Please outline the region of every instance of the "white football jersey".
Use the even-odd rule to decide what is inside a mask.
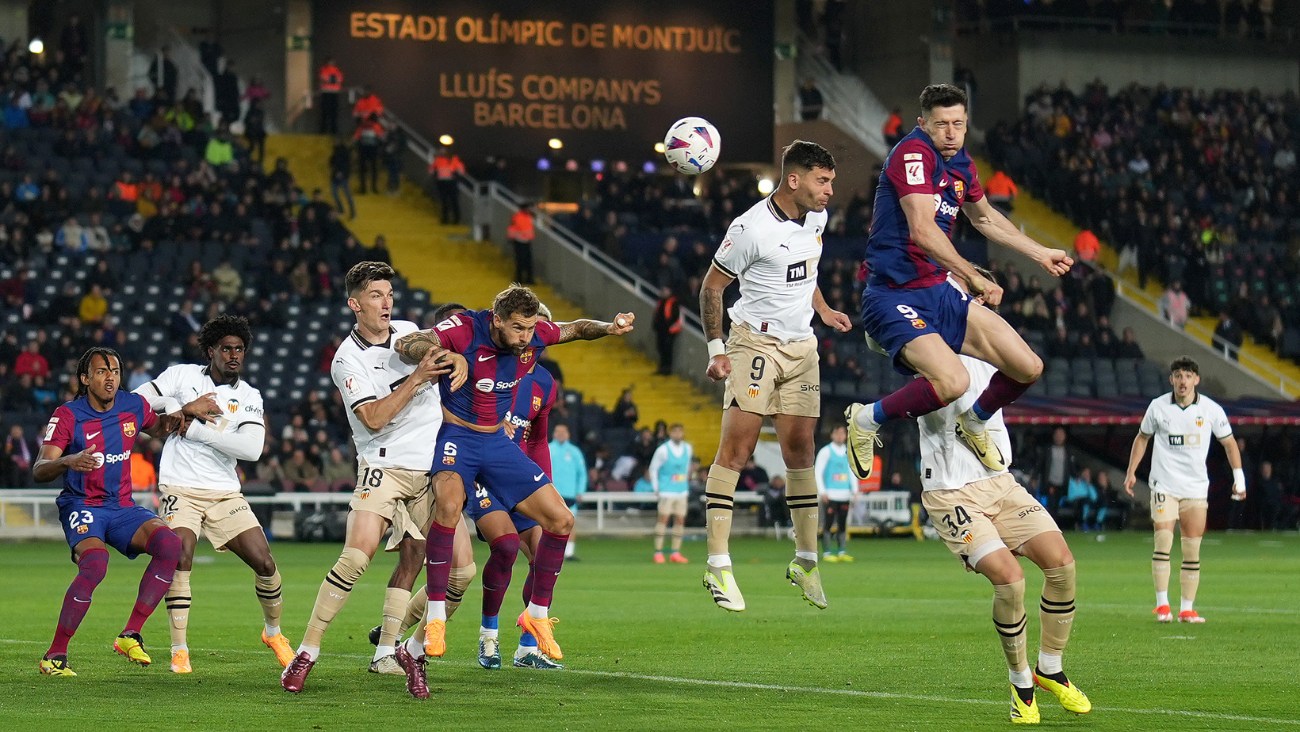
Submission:
[[[169,367],[142,389],[155,391],[159,396],[175,398],[183,405],[209,393],[215,393],[214,400],[222,410],[222,417],[208,426],[220,432],[235,431],[248,424],[264,425],[263,402],[260,392],[241,377],[234,385],[215,383],[209,374],[209,367],[195,364],[180,364]],[[222,492],[242,490],[236,470],[237,459],[207,444],[174,434],[168,437],[163,449],[158,477],[159,484]]]
[[[983,361],[964,355],[958,355],[969,374],[970,382],[965,394],[943,408],[917,419],[920,437],[922,487],[924,491],[960,489],[970,483],[990,478],[1009,471],[994,471],[987,468],[970,449],[959,441],[954,432],[958,416],[971,408],[986,388],[996,371],[995,367]],[[1000,410],[986,423],[989,434],[1002,453],[1005,463],[1010,465],[1012,460],[1011,442]]]
[[[1171,391],[1151,401],[1140,425],[1141,434],[1152,436],[1152,460],[1149,482],[1150,490],[1183,499],[1207,499],[1209,484],[1206,461],[1212,437],[1220,440],[1233,436],[1231,425],[1223,408],[1210,398],[1198,393],[1194,401],[1184,409],[1177,404]]]
[[[404,363],[392,347],[395,340],[420,329],[410,321],[393,320],[390,324],[390,336],[383,344],[369,344],[354,330],[337,350],[331,368],[331,377],[342,394],[359,462],[372,467],[428,471],[432,466],[438,432],[443,420],[439,390],[435,382],[427,382],[419,387],[410,402],[386,425],[378,430],[371,430],[354,414],[357,407],[390,395],[415,371],[417,365]]]
[[[827,212],[807,212],[803,223],[789,218],[767,197],[733,221],[713,260],[718,269],[739,281],[740,298],[729,311],[732,322],[746,323],[753,331],[787,342],[812,338],[813,295],[817,285],[819,261],[822,253],[822,237],[828,218]]]

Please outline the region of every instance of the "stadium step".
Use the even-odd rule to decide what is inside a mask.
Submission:
[[[441,226],[436,205],[414,183],[404,180],[400,193],[392,197],[385,194],[355,195],[357,219],[346,223],[362,245],[372,245],[377,234],[385,237],[396,267],[412,285],[428,289],[434,302],[458,301],[472,308],[488,307],[494,295],[510,283],[514,264],[489,243],[473,241],[466,226]],[[626,387],[633,386],[641,426],[651,426],[658,420],[683,423],[698,456],[707,463],[713,459],[720,433],[720,409],[716,399],[699,391],[682,378],[654,376],[655,364],[644,354],[613,338],[599,341],[574,343],[553,349],[550,354],[563,368],[566,389],[581,391],[586,399],[611,410]],[[286,158],[298,184],[306,192],[319,187],[329,199],[328,159],[333,145],[330,137],[317,135],[274,135],[268,138],[266,157],[268,168],[278,156]],[[558,296],[551,287],[541,284],[534,288],[558,321],[585,317],[579,308]],[[591,317],[610,318],[614,313],[591,313]],[[638,323],[638,327],[650,328],[650,323]],[[380,172],[381,186],[387,174]]]
[[[1022,190],[1016,197],[1014,220],[1032,229],[1031,235],[1041,236],[1053,245],[1072,250],[1072,243],[1081,230],[1070,220],[1053,210],[1044,202]],[[1254,343],[1247,335],[1242,349],[1247,358],[1241,358],[1239,363],[1268,383],[1278,385],[1280,392],[1291,398],[1300,397],[1300,365],[1278,357],[1265,347]],[[1146,288],[1141,288],[1135,269],[1130,269],[1116,277],[1130,290],[1140,294],[1134,299],[1141,307],[1158,314],[1158,302],[1163,293],[1163,283],[1149,277]],[[1212,346],[1216,318],[1192,318],[1184,332],[1189,337]],[[1102,241],[1098,261],[1108,272],[1115,274],[1118,267],[1118,252],[1107,242]],[[986,181],[992,174],[994,169],[985,159],[977,159],[979,174]]]

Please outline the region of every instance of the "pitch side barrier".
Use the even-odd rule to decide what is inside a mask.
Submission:
[[[594,511],[579,511],[585,533],[649,536],[653,530],[655,509],[643,510],[636,507],[656,504],[655,494],[646,492],[589,492],[578,495],[581,506],[594,508]],[[0,539],[62,538],[63,533],[58,523],[58,511],[55,503],[60,491],[56,489],[14,489],[0,491]],[[283,492],[270,495],[245,494],[245,499],[252,505],[267,505],[295,516],[305,511],[320,511],[329,507],[344,508],[352,499],[352,492],[323,493],[303,492]],[[738,491],[735,498],[736,504],[759,505],[765,500],[760,493],[749,491]],[[137,504],[157,511],[156,494],[148,492],[137,492],[132,495]],[[755,523],[752,533],[766,532]],[[275,532],[288,537],[290,532]]]

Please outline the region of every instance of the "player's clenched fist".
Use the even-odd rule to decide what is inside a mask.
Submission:
[[[731,363],[729,358],[725,355],[719,355],[711,358],[707,368],[706,373],[711,380],[716,381],[720,381],[726,379],[729,375],[731,371]]]
[[[1003,293],[1003,289],[996,283],[976,274],[968,283],[972,295],[979,299],[987,305],[991,307],[995,307],[999,305],[1002,299]]]
[[[1057,249],[1045,248],[1038,259],[1038,263],[1047,271],[1054,276],[1062,276],[1068,272],[1074,262],[1065,251]]]
[[[100,461],[95,458],[95,452],[93,447],[88,447],[87,449],[67,457],[66,465],[69,469],[83,473],[92,471],[100,465]]]
[[[613,335],[620,336],[632,331],[635,318],[634,313],[620,313],[610,325],[609,335]]]
[[[188,427],[189,422],[194,419],[198,419],[203,422],[212,422],[216,420],[210,415],[217,415],[221,414],[221,409],[214,400],[215,391],[199,397],[183,406],[182,411],[186,418],[185,426]]]

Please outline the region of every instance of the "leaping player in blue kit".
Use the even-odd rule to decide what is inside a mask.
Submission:
[[[81,357],[77,367],[80,397],[59,407],[53,414],[43,436],[40,453],[32,468],[34,481],[42,484],[63,476],[63,487],[57,500],[60,522],[79,570],[64,598],[54,639],[38,668],[44,675],[75,676],[67,661],[68,644],[89,609],[93,592],[106,575],[109,545],[131,560],[145,552],[153,557],[144,573],[132,613],[113,646],[116,652],[145,667],[151,663],[140,635],[142,627],[168,589],[181,554],[181,540],[162,520],[133,501],[129,457],[139,433],[163,437],[181,424],[180,405],[174,400],[161,405],[169,415],[159,418],[140,395],[117,390],[121,379],[121,358],[109,348],[92,348]]]
[[[1004,470],[1006,460],[984,430],[988,418],[1023,394],[1042,375],[1042,361],[1008,323],[985,305],[997,306],[1003,291],[960,256],[951,241],[959,210],[985,238],[1030,257],[1054,277],[1066,274],[1074,261],[1063,251],[1045,247],[1023,234],[986,200],[975,167],[964,146],[967,121],[967,94],[949,83],[927,86],[920,96],[921,115],[917,127],[897,144],[887,158],[879,183],[865,259],[871,274],[862,297],[862,322],[869,339],[890,356],[897,372],[923,376],[873,404],[852,404],[846,411],[852,471],[861,480],[870,475],[879,427],[888,420],[917,417],[936,411],[960,397],[969,387],[969,376],[957,354],[961,353],[986,362],[999,369],[973,406],[957,418],[956,437],[991,470]],[[965,292],[947,282],[953,276],[966,286]]]
[[[564,656],[555,640],[548,611],[574,517],[542,468],[526,456],[503,430],[518,387],[541,348],[575,340],[590,340],[632,332],[634,314],[619,314],[613,324],[585,319],[561,324],[539,320],[539,302],[531,289],[515,285],[498,294],[490,310],[470,311],[447,319],[431,330],[409,334],[398,340],[394,348],[406,362],[418,362],[429,348],[440,346],[464,355],[472,368],[467,387],[453,392],[442,382],[444,422],[439,434],[434,466],[435,517],[428,533],[426,656],[441,657],[445,652],[445,597],[455,528],[466,500],[466,489],[480,483],[501,506],[536,521],[542,530],[535,557],[536,572],[529,604],[516,623],[536,638],[540,652],[557,661]]]

